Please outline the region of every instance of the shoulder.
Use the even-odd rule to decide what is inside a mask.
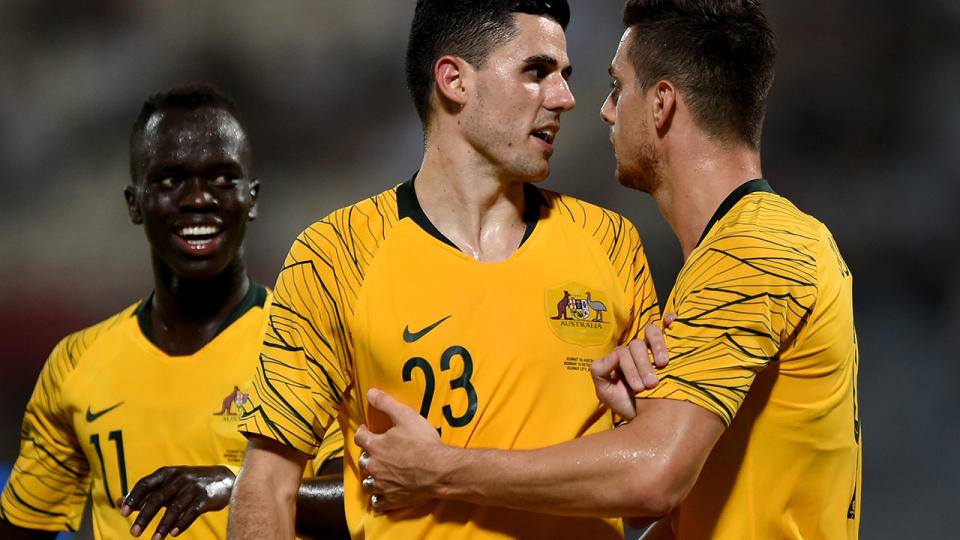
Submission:
[[[297,238],[292,253],[300,246],[300,251],[306,250],[316,252],[366,250],[382,241],[398,221],[397,200],[397,186],[367,199],[336,210],[303,231]]]
[[[398,223],[397,198],[397,187],[349,206],[338,209],[301,232],[295,240],[281,269],[274,292],[274,298],[291,301],[291,291],[303,286],[324,288],[331,283],[336,283],[338,287],[353,289],[364,281],[367,270]]]
[[[818,219],[802,211],[786,198],[770,193],[762,193],[755,196],[738,207],[734,219],[726,229],[720,231],[714,244],[731,249],[736,248],[742,253],[762,261],[771,260],[784,268],[778,274],[802,283],[820,286],[836,280],[849,278],[851,274],[828,227]]]
[[[550,216],[560,222],[563,226],[580,229],[586,234],[591,236],[602,245],[609,248],[625,244],[640,247],[640,235],[632,223],[619,213],[571,196],[543,189],[539,189],[543,202]]]
[[[746,196],[729,210],[712,228],[687,261],[678,277],[676,289],[680,297],[684,291],[694,290],[709,284],[711,288],[736,290],[743,294],[755,294],[759,291],[809,295],[818,282],[818,260],[825,246],[822,234],[824,227],[819,221],[801,211],[786,198],[767,192],[756,192]]]
[[[824,226],[818,220],[798,209],[791,201],[774,193],[758,192],[747,196],[730,210],[716,225],[716,229],[705,239],[705,243],[726,240],[737,239],[742,243],[753,244],[781,243],[786,246],[804,246],[821,241]]]
[[[798,209],[790,200],[773,193],[762,192],[749,194],[716,223],[693,254],[692,259],[722,253],[734,259],[748,264],[759,261],[775,261],[798,268],[813,268],[821,251],[825,246],[824,225],[814,218]]]
[[[122,323],[131,318],[135,317],[135,313],[141,302],[139,301],[120,312],[94,325],[68,335],[59,341],[51,353],[45,369],[49,376],[62,379],[76,368],[86,353],[96,344],[102,340],[109,339]]]
[[[373,234],[390,226],[397,221],[397,186],[369,198],[339,209],[312,225],[307,231],[317,234],[323,234],[329,229],[357,234],[368,233]]]
[[[543,201],[543,205],[548,208],[551,215],[580,226],[586,229],[607,225],[611,226],[618,225],[633,229],[632,223],[620,214],[613,211],[572,196],[543,189],[538,189]]]

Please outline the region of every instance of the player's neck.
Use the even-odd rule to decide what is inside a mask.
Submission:
[[[515,179],[499,178],[492,169],[469,162],[469,153],[431,148],[428,144],[423,163],[415,181],[416,194],[423,211],[437,229],[465,253],[482,262],[495,262],[507,259],[517,250],[527,227],[523,218],[525,206],[523,183]]]
[[[155,282],[155,288],[151,304],[147,312],[154,342],[163,351],[173,355],[184,355],[194,353],[210,342],[247,293],[250,283],[242,257],[237,257],[224,271],[213,277],[200,280],[185,279],[174,274],[168,266],[156,258],[153,262]]]
[[[685,261],[697,246],[709,222],[725,198],[738,187],[749,180],[762,177],[759,153],[743,146],[733,147],[706,142],[693,149],[684,149],[683,153],[672,152],[680,158],[667,159],[663,181],[653,195],[662,213],[678,237]]]

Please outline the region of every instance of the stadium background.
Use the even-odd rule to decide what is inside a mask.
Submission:
[[[408,179],[421,158],[421,130],[404,86],[402,62],[413,0],[388,0],[235,2],[227,1],[72,2],[1,0],[0,5],[0,284],[0,463],[14,460],[22,411],[44,358],[59,338],[114,313],[151,290],[152,283],[144,234],[129,222],[120,192],[128,180],[127,143],[130,126],[144,97],[153,91],[192,80],[211,80],[236,97],[253,139],[256,175],[262,180],[261,217],[248,231],[248,258],[253,275],[270,285],[291,241],[303,227],[334,209]],[[855,276],[855,301],[861,351],[860,396],[865,446],[862,538],[943,538],[951,535],[960,470],[956,460],[960,330],[960,290],[956,248],[960,217],[960,165],[955,148],[960,136],[960,3],[948,0],[817,0],[790,2],[767,2],[780,47],[777,79],[771,96],[763,147],[765,174],[775,189],[830,226]],[[641,230],[663,300],[681,264],[679,245],[649,197],[620,188],[612,177],[613,155],[597,111],[608,89],[607,67],[620,34],[620,0],[574,0],[568,36],[578,108],[564,116],[548,187],[601,203],[626,215]],[[157,400],[177,399],[158,392]]]

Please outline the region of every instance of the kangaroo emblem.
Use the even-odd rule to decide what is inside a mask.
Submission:
[[[561,319],[565,320],[569,320],[569,317],[567,315],[567,309],[570,302],[570,293],[565,290],[563,298],[558,302],[557,307],[558,315],[550,319],[557,320]]]
[[[227,397],[223,399],[222,404],[222,409],[218,412],[212,414],[217,415],[221,415],[228,414],[232,415],[232,409],[233,405],[236,401],[238,395],[242,395],[239,391],[239,387],[235,385],[233,391]]]

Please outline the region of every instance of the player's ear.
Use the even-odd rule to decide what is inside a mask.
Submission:
[[[669,128],[676,110],[678,97],[676,87],[669,81],[665,80],[661,80],[653,87],[653,98],[652,109],[654,125],[658,133],[662,135]]]
[[[139,207],[136,195],[136,188],[132,185],[127,185],[123,191],[125,200],[132,223],[139,225],[143,223],[143,219]]]
[[[467,101],[467,82],[471,69],[468,63],[461,58],[451,55],[446,55],[437,60],[434,74],[437,91],[441,106],[450,113],[459,112]]]
[[[256,219],[258,215],[258,199],[260,187],[259,179],[251,179],[249,187],[249,194],[251,203],[248,212],[248,220],[252,221]]]

